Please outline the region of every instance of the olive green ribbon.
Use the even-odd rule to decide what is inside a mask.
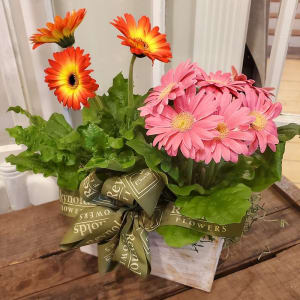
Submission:
[[[138,275],[145,276],[149,274],[151,270],[150,248],[147,237],[148,233],[164,225],[176,225],[212,235],[226,237],[233,237],[241,235],[245,222],[223,225],[209,223],[203,220],[196,220],[183,216],[173,202],[159,201],[164,187],[164,183],[160,175],[149,169],[144,169],[136,173],[110,178],[103,183],[97,176],[95,172],[86,177],[80,185],[79,193],[60,190],[61,209],[64,215],[74,218],[73,222],[63,238],[61,248],[66,250],[96,243],[98,244],[98,263],[99,273],[105,273],[110,271],[119,263]]]

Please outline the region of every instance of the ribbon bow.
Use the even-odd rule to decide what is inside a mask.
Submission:
[[[79,194],[75,192],[60,191],[61,208],[64,215],[74,218],[71,226],[63,238],[61,248],[66,250],[96,243],[98,244],[98,265],[99,273],[105,273],[111,271],[119,262],[138,275],[145,276],[151,272],[151,261],[149,244],[147,238],[148,232],[155,230],[158,226],[167,225],[175,225],[218,236],[226,236],[231,237],[239,235],[243,229],[243,223],[230,224],[221,226],[204,221],[191,219],[180,214],[179,210],[172,202],[162,201],[158,204],[159,199],[165,186],[160,175],[149,169],[144,169],[136,173],[110,178],[103,183],[94,172],[85,178],[80,185]]]

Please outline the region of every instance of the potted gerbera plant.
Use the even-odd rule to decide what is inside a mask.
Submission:
[[[281,178],[281,164],[286,141],[299,134],[299,125],[293,124],[277,128],[273,120],[281,113],[281,104],[272,102],[271,88],[256,87],[254,81],[232,69],[232,73],[207,73],[196,64],[187,60],[165,74],[161,79],[161,84],[142,95],[133,94],[133,68],[136,59],[145,57],[167,63],[173,57],[165,35],[160,33],[158,27],[152,28],[148,17],[142,16],[137,24],[131,14],[116,18],[111,24],[123,34],[119,36],[123,45],[129,46],[132,54],[127,80],[120,72],[113,80],[113,84],[104,95],[95,95],[98,85],[91,75],[89,54],[85,54],[83,49],[73,47],[75,30],[85,16],[85,9],[66,14],[65,18],[56,17],[54,23],[47,23],[47,28],[38,29],[40,33],[32,35],[33,49],[45,43],[53,42],[65,49],[53,54],[53,59],[49,59],[50,66],[45,71],[45,81],[63,105],[75,110],[82,109],[82,125],[73,129],[60,114],[54,113],[48,121],[33,115],[19,107],[10,107],[10,111],[24,114],[30,119],[30,126],[26,128],[18,126],[7,130],[17,143],[27,145],[27,150],[16,156],[10,155],[6,160],[15,165],[20,172],[29,170],[49,176],[56,176],[61,192],[61,203],[62,213],[75,219],[61,242],[63,250],[97,243],[100,273],[109,272],[120,262],[135,273],[143,276],[149,274],[151,269],[150,250],[147,237],[148,232],[157,231],[170,247],[180,247],[195,243],[205,236],[213,240],[217,237],[234,240],[242,235],[249,210],[254,204],[252,195],[265,189]]]

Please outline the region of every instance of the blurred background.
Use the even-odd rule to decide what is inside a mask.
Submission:
[[[0,0],[0,35],[2,43],[0,49],[0,96],[1,100],[0,113],[0,190],[5,200],[1,199],[0,213],[13,209],[18,209],[31,204],[36,204],[56,199],[57,193],[55,182],[26,172],[22,187],[27,186],[31,191],[31,196],[20,206],[11,203],[11,193],[16,193],[16,185],[8,186],[8,173],[11,179],[22,175],[3,162],[6,155],[18,153],[21,148],[14,144],[14,140],[10,139],[4,129],[19,124],[25,126],[27,121],[21,116],[5,112],[10,105],[20,105],[35,114],[39,114],[46,118],[56,111],[64,114],[67,120],[74,126],[80,125],[80,112],[71,112],[63,108],[44,82],[44,70],[48,65],[48,59],[52,57],[52,53],[60,49],[55,45],[44,45],[33,51],[28,38],[47,22],[52,22],[55,15],[65,16],[66,12],[74,9],[87,8],[87,15],[75,33],[76,41],[75,45],[85,49],[91,56],[93,75],[100,87],[97,93],[104,94],[112,83],[112,78],[121,71],[127,76],[130,57],[128,49],[120,45],[120,40],[116,37],[119,32],[109,23],[117,16],[121,16],[126,12],[133,14],[136,19],[144,15],[149,16],[153,25],[160,25],[161,32],[165,32],[172,49],[173,61],[166,65],[156,62],[153,67],[149,59],[138,59],[134,72],[135,92],[144,93],[151,87],[158,84],[162,74],[182,61],[188,59],[197,62],[206,72],[220,70],[230,72],[232,65],[256,80],[257,84],[276,87],[274,101],[280,101],[283,105],[283,114],[279,118],[279,124],[290,122],[300,122],[300,6],[297,0],[188,0],[116,0],[112,1],[98,0]],[[300,148],[299,139],[288,142],[283,164],[283,174],[300,187]],[[39,190],[42,183],[49,191],[46,198],[40,199]]]

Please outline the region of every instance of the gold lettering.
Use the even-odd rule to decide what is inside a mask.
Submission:
[[[220,228],[220,226],[215,225],[215,232],[220,232],[219,226]]]
[[[116,185],[113,185],[112,190],[114,193],[119,193],[121,188]]]
[[[97,223],[92,223],[91,226],[93,230],[95,230],[99,228],[99,224]]]
[[[112,192],[108,191],[106,195],[109,197],[113,198],[118,200],[118,194],[113,194]]]
[[[198,223],[198,227],[202,229],[206,227],[206,224],[200,223]]]
[[[171,213],[172,214],[180,214],[180,208],[175,206],[173,206]]]

